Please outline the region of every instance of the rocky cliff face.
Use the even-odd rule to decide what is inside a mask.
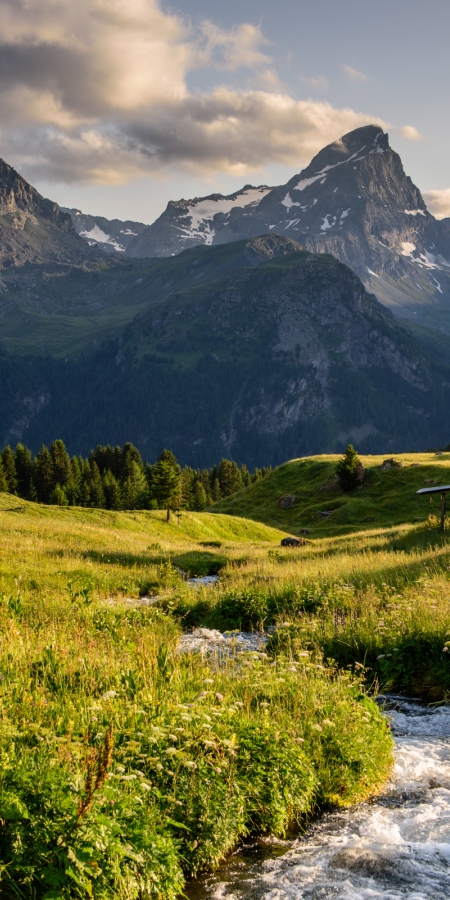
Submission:
[[[61,210],[58,204],[46,199],[8,164],[0,159],[0,269],[20,266],[26,263],[81,263],[92,256],[90,249],[77,235],[73,227],[71,216]]]
[[[419,190],[405,173],[399,155],[391,149],[387,135],[377,126],[369,126],[353,131],[322,150],[305,169],[283,186],[272,188],[244,189],[238,202],[238,194],[230,198],[207,198],[170,204],[164,214],[130,243],[128,254],[140,256],[173,255],[195,243],[216,245],[273,231],[294,238],[314,252],[329,253],[352,268],[380,300],[400,315],[411,317],[423,314],[424,307],[442,306],[450,308],[450,227],[447,219],[440,223],[428,212]],[[226,199],[229,204],[223,213],[220,205]],[[244,206],[243,201],[246,192],[251,202]]]

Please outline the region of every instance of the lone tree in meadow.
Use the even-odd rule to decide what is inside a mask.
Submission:
[[[364,479],[364,468],[353,445],[349,444],[343,456],[339,461],[336,467],[336,474],[339,480],[339,485],[343,491],[349,492],[361,485]]]

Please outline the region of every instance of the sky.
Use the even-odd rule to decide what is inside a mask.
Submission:
[[[0,0],[0,155],[49,198],[91,214],[150,223],[163,211],[169,200],[232,192],[247,184],[281,184],[300,171],[322,147],[362,124],[377,123],[389,132],[392,147],[401,155],[406,172],[423,192],[429,209],[437,216],[450,216],[450,122],[447,99],[450,95],[450,0],[209,0]]]

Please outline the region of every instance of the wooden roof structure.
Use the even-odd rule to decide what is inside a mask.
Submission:
[[[441,516],[440,527],[442,531],[445,531],[446,505],[446,493],[450,491],[450,485],[446,485],[442,486],[436,486],[425,488],[419,489],[416,493],[421,495],[426,494],[432,495],[435,494],[441,494]]]

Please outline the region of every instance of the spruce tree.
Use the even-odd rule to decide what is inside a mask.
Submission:
[[[17,492],[19,496],[25,499],[31,499],[30,492],[30,488],[33,471],[33,465],[31,451],[21,443],[18,443],[15,449],[14,457],[15,461],[15,466],[17,478]]]
[[[348,492],[353,490],[362,483],[364,476],[364,469],[354,448],[353,445],[349,444],[343,456],[339,461],[336,467],[336,474],[339,480],[339,484],[342,490]]]
[[[120,485],[110,469],[107,469],[103,476],[102,480],[104,497],[105,497],[105,505],[107,509],[114,510],[120,509],[121,501],[121,496]]]
[[[2,460],[0,455],[0,492],[7,492],[8,490],[8,485],[5,471]]]
[[[2,461],[6,477],[7,485],[7,491],[12,494],[17,494],[17,476],[13,451],[8,444],[4,449],[1,454]]]
[[[60,484],[56,484],[51,494],[50,499],[50,504],[60,506],[67,506],[68,502],[66,494],[63,487],[62,488]]]
[[[54,486],[53,469],[53,464],[51,455],[47,447],[43,445],[35,458],[33,466],[33,482],[36,490],[38,501],[42,503],[49,503],[51,494]]]
[[[170,521],[170,510],[177,502],[181,492],[181,477],[180,468],[172,452],[164,450],[161,454],[156,464],[153,469],[152,478],[152,493],[157,502],[159,508],[165,508],[167,511],[167,521]]]
[[[226,459],[222,459],[218,468],[218,477],[222,496],[226,497],[239,490],[243,487],[242,473],[237,465],[234,461]]]
[[[202,511],[207,505],[207,496],[205,490],[201,481],[196,481],[194,485],[193,494],[193,509],[197,511]]]
[[[53,477],[55,487],[58,483],[64,489],[70,482],[72,473],[70,459],[63,441],[59,439],[52,442],[50,449],[50,453],[53,465]]]

